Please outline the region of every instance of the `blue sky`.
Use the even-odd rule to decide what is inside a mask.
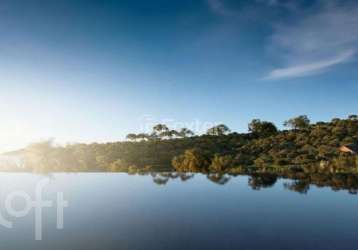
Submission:
[[[100,1],[37,1],[5,0],[0,2],[0,100],[0,152],[24,146],[31,142],[54,137],[59,142],[100,142],[122,140],[127,133],[145,131],[156,122],[165,122],[176,128],[184,125],[200,133],[214,123],[226,123],[233,131],[247,132],[247,125],[254,117],[272,121],[280,127],[285,119],[305,113],[314,121],[324,120],[356,114],[358,105],[358,75],[357,66],[358,34],[358,1],[291,1],[269,0],[243,1],[218,0]]]

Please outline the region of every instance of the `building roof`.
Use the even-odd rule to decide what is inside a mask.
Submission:
[[[343,146],[351,150],[352,152],[357,153],[358,153],[358,145],[354,143],[350,144],[344,145]]]

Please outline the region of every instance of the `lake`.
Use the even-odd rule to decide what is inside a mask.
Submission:
[[[358,197],[345,190],[333,191],[331,187],[318,187],[314,185],[296,186],[294,181],[286,179],[254,179],[248,176],[213,176],[209,179],[202,174],[176,176],[132,175],[121,173],[60,173],[47,176],[21,173],[1,173],[0,181],[1,222],[7,221],[12,223],[11,229],[0,224],[0,249],[8,250],[15,249],[61,250],[84,249],[273,249],[358,249]],[[44,200],[53,201],[53,207],[42,207],[41,218],[42,240],[35,240],[35,207],[21,214],[29,205],[26,199],[36,200],[35,186],[42,181],[46,184],[41,191]],[[59,193],[68,201],[68,207],[63,207],[63,229],[57,229]]]

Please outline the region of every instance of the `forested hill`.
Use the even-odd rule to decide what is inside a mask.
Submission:
[[[195,172],[214,172],[257,171],[283,171],[287,169],[299,169],[303,171],[358,172],[358,156],[353,152],[340,152],[340,145],[358,145],[358,115],[352,115],[345,119],[334,119],[329,122],[318,122],[312,125],[306,116],[300,116],[289,120],[284,123],[288,130],[279,131],[273,123],[256,119],[249,124],[249,133],[241,134],[230,131],[228,127],[222,124],[208,130],[206,135],[196,136],[188,129],[183,129],[179,131],[171,130],[163,124],[156,125],[151,134],[128,134],[128,141],[102,144],[80,144],[68,145],[64,147],[54,146],[49,142],[36,143],[29,146],[21,153],[22,163],[22,168],[29,171],[117,171],[172,170]],[[3,166],[3,168],[10,168],[15,166]]]

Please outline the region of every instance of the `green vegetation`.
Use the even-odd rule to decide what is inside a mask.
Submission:
[[[254,135],[257,137],[265,137],[277,134],[278,132],[278,130],[274,124],[270,122],[264,121],[262,121],[258,119],[254,119],[249,125],[249,131]]]
[[[289,127],[293,129],[305,129],[309,128],[310,121],[306,115],[302,115],[288,120],[284,122],[284,126]]]
[[[151,134],[130,134],[126,137],[129,141],[100,144],[75,144],[62,147],[53,145],[48,141],[31,145],[21,152],[22,170],[38,172],[47,171],[105,171],[122,172],[169,171],[215,173],[276,173],[288,175],[292,173],[326,174],[331,173],[358,173],[358,154],[340,152],[339,148],[342,144],[358,144],[358,120],[357,115],[352,115],[345,119],[334,119],[330,122],[318,122],[312,125],[306,115],[290,119],[283,124],[291,130],[279,131],[275,125],[271,122],[255,119],[248,125],[249,133],[240,134],[232,131],[225,125],[221,124],[210,129],[203,135],[195,136],[193,132],[185,128],[178,131],[172,130],[163,124],[155,125]]]

